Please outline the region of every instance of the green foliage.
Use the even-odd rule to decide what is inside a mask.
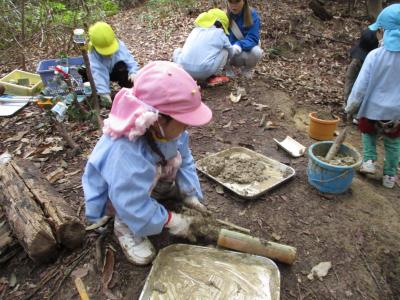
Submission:
[[[15,46],[16,40],[20,44],[25,44],[32,39],[39,37],[50,43],[66,44],[69,40],[73,29],[78,27],[85,28],[92,23],[111,15],[116,14],[119,10],[118,0],[89,0],[83,1],[73,0],[69,1],[65,0],[21,0],[17,1],[7,0],[0,0],[0,11],[3,11],[0,15],[0,46],[0,50]],[[60,38],[65,42],[60,42]]]

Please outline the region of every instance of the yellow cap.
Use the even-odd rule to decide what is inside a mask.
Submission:
[[[90,42],[89,47],[94,47],[97,52],[102,55],[107,56],[114,54],[118,50],[119,46],[118,40],[116,39],[115,34],[113,30],[110,25],[104,22],[97,22],[89,28],[89,34]]]
[[[209,28],[214,25],[215,21],[219,21],[222,25],[225,33],[228,34],[229,33],[228,28],[229,24],[229,20],[228,17],[225,12],[220,9],[214,8],[215,9],[210,9],[210,10],[201,14],[196,18],[195,23],[197,26],[205,28]]]

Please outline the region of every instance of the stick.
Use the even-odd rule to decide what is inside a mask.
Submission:
[[[74,153],[78,154],[79,152],[80,154],[81,150],[80,148],[73,140],[68,134],[63,124],[64,123],[59,122],[52,117],[51,119],[52,119],[54,125],[60,134],[72,149]]]
[[[335,157],[339,150],[346,137],[346,136],[348,128],[347,125],[342,132],[337,136],[334,142],[331,146],[328,152],[325,157],[325,160],[328,162],[332,160]]]
[[[89,300],[89,296],[88,295],[84,284],[80,277],[77,277],[74,282],[75,282],[75,285],[79,293],[81,300]]]
[[[217,219],[216,218],[216,222],[217,222],[224,225],[228,226],[232,228],[249,234],[251,231],[251,230],[237,225],[225,220]]]

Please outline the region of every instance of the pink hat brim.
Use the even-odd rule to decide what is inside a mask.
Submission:
[[[184,113],[176,114],[170,114],[171,117],[176,120],[184,124],[191,126],[201,126],[206,124],[210,122],[212,118],[212,112],[210,108],[202,102],[201,102],[199,106],[193,111]]]

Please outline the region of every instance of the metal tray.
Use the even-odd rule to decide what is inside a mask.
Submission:
[[[152,268],[147,278],[139,300],[160,299],[182,300],[193,299],[204,299],[223,300],[227,299],[280,300],[280,277],[279,270],[273,261],[265,257],[206,247],[181,244],[173,244],[161,250],[153,263]]]
[[[196,165],[197,169],[204,174],[241,197],[248,199],[253,199],[258,197],[277,186],[288,180],[295,175],[295,170],[292,168],[275,160],[253,151],[243,147],[234,147],[205,157],[197,162]],[[253,158],[264,164],[266,167],[263,174],[270,178],[260,181],[254,181],[247,184],[243,184],[231,181],[227,181],[214,176],[209,173],[205,165],[208,160],[213,157],[224,158],[238,157],[243,158]]]

